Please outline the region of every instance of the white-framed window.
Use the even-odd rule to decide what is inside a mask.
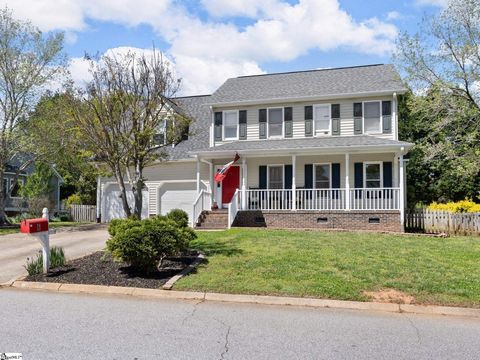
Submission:
[[[19,198],[21,197],[19,193],[20,187],[24,185],[25,184],[25,180],[22,178],[18,178],[16,185],[12,189],[10,195],[11,198]],[[14,179],[10,179],[10,188],[12,187],[14,183]]]
[[[279,138],[283,137],[283,123],[284,113],[283,115],[284,109],[282,108],[267,108],[267,118],[268,138]]]
[[[320,136],[329,135],[331,131],[331,104],[321,104],[319,105],[314,105],[313,110],[314,124],[315,136]]]
[[[268,165],[267,180],[268,189],[283,189],[284,187],[284,166],[282,165]]]
[[[365,162],[364,165],[364,188],[381,188],[383,183],[383,171],[382,162]]]
[[[381,101],[369,101],[367,102],[363,102],[363,125],[364,133],[369,134],[374,134],[382,132],[382,118],[381,105]]]
[[[332,178],[331,164],[329,163],[323,163],[321,164],[314,164],[314,188],[319,189],[327,189],[331,188]]]
[[[154,145],[158,146],[161,145],[165,145],[167,141],[167,119],[163,119],[160,123],[158,127],[158,132],[154,135],[153,139]]]
[[[238,138],[238,127],[239,129],[238,122],[239,114],[237,110],[232,110],[228,111],[224,111],[223,114],[223,139],[226,140],[237,140]]]

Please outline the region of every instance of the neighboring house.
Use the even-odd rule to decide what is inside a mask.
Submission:
[[[398,140],[397,97],[408,91],[392,65],[363,66],[238,77],[229,79],[211,95],[175,98],[175,103],[194,120],[191,126],[189,138],[170,148],[168,160],[150,167],[145,171],[146,183],[143,216],[163,214],[174,208],[182,208],[189,214],[192,224],[236,226],[263,226],[297,228],[327,228],[403,230],[403,214],[405,206],[405,170],[403,157],[413,144]],[[98,214],[104,222],[123,215],[118,188],[114,181],[101,179]],[[240,158],[222,183],[214,184],[213,179],[216,171],[233,159],[237,152]],[[230,210],[209,213],[212,203]]]
[[[35,165],[32,164],[21,170],[18,179],[17,184],[7,196],[6,203],[6,211],[8,215],[13,215],[24,212],[28,212],[28,203],[19,193],[20,186],[25,184],[29,175],[35,171]],[[55,212],[60,209],[60,188],[64,180],[56,170],[52,167],[53,176],[50,180],[50,185],[51,191],[48,195],[54,207],[53,211]],[[19,167],[24,160],[23,158],[20,160],[14,160],[7,166],[3,182],[4,193],[6,193],[6,189],[14,185],[14,179]]]

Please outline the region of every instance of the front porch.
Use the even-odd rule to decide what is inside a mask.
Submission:
[[[238,178],[219,184],[214,183],[213,178],[218,168],[232,159],[197,157],[197,189],[198,195],[193,206],[193,220],[195,224],[202,212],[216,206],[228,209],[227,226],[251,226],[323,228],[351,228],[402,231],[405,199],[405,178],[403,152],[365,152],[298,154],[287,156],[283,154],[263,155],[240,154],[240,159],[234,166],[238,166],[238,171],[231,171]],[[201,180],[201,164],[208,164],[210,178],[207,182]],[[225,190],[226,183],[233,187],[230,192]]]

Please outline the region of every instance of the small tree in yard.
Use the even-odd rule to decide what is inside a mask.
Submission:
[[[70,108],[76,125],[83,136],[87,148],[96,154],[96,160],[105,164],[114,176],[121,192],[122,206],[127,217],[134,215],[140,219],[142,206],[142,191],[145,187],[144,168],[167,155],[161,149],[178,142],[188,128],[188,119],[175,111],[176,105],[170,100],[178,90],[180,81],[175,78],[169,64],[157,50],[153,49],[150,53],[137,54],[130,51],[126,54],[106,55],[96,60],[90,59],[92,79],[84,90],[76,90],[70,94]],[[132,210],[127,200],[127,187],[128,183],[134,196],[134,205]]]
[[[0,225],[7,222],[5,211],[7,194],[16,186],[19,174],[33,161],[38,154],[39,149],[23,139],[25,135],[21,128],[28,120],[28,114],[33,108],[40,95],[45,91],[45,85],[56,77],[63,70],[63,58],[61,54],[63,43],[63,34],[56,34],[46,37],[28,22],[16,20],[8,9],[0,9],[0,184],[3,184],[4,175],[7,165],[14,159],[18,160],[22,153],[27,152],[33,154],[28,159],[17,167],[13,184],[5,192],[0,185]]]
[[[429,202],[436,200],[461,200],[468,196],[478,200],[480,193],[480,1],[476,0],[450,0],[447,6],[440,14],[424,20],[422,29],[418,34],[412,35],[405,33],[400,35],[396,55],[396,62],[404,71],[415,93],[406,96],[400,110],[404,117],[399,129],[402,139],[417,143],[410,155],[408,182],[412,185],[408,192],[409,196],[416,196],[411,205],[418,201]]]

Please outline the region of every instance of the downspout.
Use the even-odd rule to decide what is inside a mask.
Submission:
[[[395,134],[394,139],[398,141],[399,137],[398,134],[398,130],[399,126],[398,125],[399,120],[398,111],[398,107],[397,94],[395,91],[393,94],[393,98],[394,104],[393,108],[395,112],[394,116],[395,128]]]

